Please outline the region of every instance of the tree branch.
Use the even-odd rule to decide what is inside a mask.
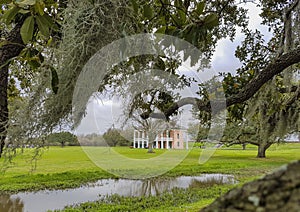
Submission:
[[[227,99],[227,107],[237,103],[241,103],[251,98],[264,84],[270,80],[276,75],[280,73],[290,66],[300,62],[300,45],[299,47],[287,53],[280,55],[276,60],[272,62],[268,65],[245,86],[238,94],[231,96]]]
[[[270,80],[276,75],[280,73],[289,67],[300,62],[300,45],[299,47],[287,53],[281,55],[276,59],[268,65],[260,72],[238,93],[227,98],[226,103],[226,107],[239,103],[241,103],[251,98],[264,84]],[[214,106],[214,112],[218,112],[224,109],[224,102],[220,101],[221,102],[215,101],[211,102],[196,98],[192,97],[187,97],[179,100],[172,105],[163,113],[149,113],[147,112],[140,115],[144,119],[150,118],[167,119],[173,114],[181,107],[188,105],[192,105],[196,107],[200,110],[210,112],[212,111],[211,106]]]
[[[10,32],[6,40],[8,43],[0,47],[0,158],[3,151],[5,145],[5,141],[7,133],[8,117],[9,113],[8,108],[8,94],[7,92],[8,88],[9,66],[11,59],[19,55],[24,48],[25,47],[22,40],[21,36],[20,31],[23,21],[19,21],[15,26]]]

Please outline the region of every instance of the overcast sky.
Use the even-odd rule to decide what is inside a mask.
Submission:
[[[87,108],[87,115],[82,121],[80,125],[76,130],[76,134],[80,134],[103,133],[113,125],[116,127],[119,127],[119,122],[118,118],[122,113],[122,106],[116,98],[108,100],[102,101],[98,99],[91,97],[93,99]],[[224,39],[219,41],[214,55],[212,61],[210,73],[227,72],[235,73],[235,71],[240,65],[239,61],[235,57],[234,55],[236,47],[240,44],[243,39],[243,35],[238,32],[236,38],[234,42],[232,42],[228,39]],[[261,19],[259,16],[260,10],[253,3],[248,3],[244,6],[249,10],[250,18],[250,22],[249,24],[252,29],[257,29],[263,32],[263,34],[267,34],[265,40],[269,39],[268,31],[266,27],[261,25]],[[191,116],[189,111],[192,107],[184,107],[185,114],[184,112],[178,119],[180,125],[187,126],[188,121],[191,121]],[[193,88],[185,89],[182,93],[183,97],[188,96],[195,96],[195,92],[197,88],[196,84]],[[206,74],[197,76],[201,79],[205,78]],[[184,72],[184,69],[180,70]]]

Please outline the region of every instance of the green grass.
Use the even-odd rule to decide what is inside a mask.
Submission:
[[[36,168],[32,171],[32,166],[33,164],[31,150],[27,150],[25,153],[14,158],[13,163],[10,168],[6,170],[6,172],[2,174],[0,181],[0,193],[6,192],[10,193],[13,192],[33,190],[67,188],[77,187],[85,183],[92,182],[102,178],[109,178],[113,176],[97,167],[86,155],[82,150],[81,147],[67,147],[63,148],[59,147],[51,147],[45,150],[41,158],[36,161]]]
[[[37,162],[37,166],[35,170],[31,171],[31,154],[32,150],[26,150],[24,154],[18,156],[13,160],[14,164],[0,177],[0,193],[14,193],[20,191],[24,191],[46,189],[60,189],[77,187],[83,184],[105,178],[115,177],[101,169],[94,164],[80,147],[51,147],[43,153],[41,158]],[[212,157],[204,164],[198,164],[199,156],[202,150],[198,148],[192,150],[189,154],[178,166],[166,173],[160,177],[170,177],[184,175],[198,175],[202,173],[222,173],[233,174],[241,184],[261,176],[289,162],[300,158],[300,144],[283,144],[279,145],[273,145],[267,152],[267,159],[262,159],[256,158],[256,147],[248,145],[246,150],[241,150],[241,146],[225,147],[216,151]],[[227,185],[219,185],[204,189],[207,196],[203,197],[203,188],[191,189],[173,194],[171,198],[169,193],[165,193],[158,197],[138,197],[130,197],[126,198],[114,196],[109,204],[105,200],[94,203],[87,203],[76,209],[67,209],[70,211],[82,211],[84,207],[91,208],[91,211],[109,211],[127,209],[133,211],[137,211],[146,207],[148,211],[196,211],[212,201],[218,196],[232,187]],[[169,150],[158,150],[153,154],[147,154],[145,149],[131,149],[127,147],[117,147],[113,149],[127,157],[144,159],[154,157],[163,153]],[[159,201],[167,198],[169,201]],[[4,159],[0,159],[0,163],[4,161]],[[191,200],[191,196],[196,197]]]

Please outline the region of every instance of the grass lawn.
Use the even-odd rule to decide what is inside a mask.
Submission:
[[[30,150],[26,150],[24,154],[18,156],[13,160],[14,164],[0,177],[0,193],[9,192],[14,193],[20,191],[29,190],[52,189],[77,187],[85,183],[94,181],[104,178],[112,178],[114,176],[97,167],[84,152],[81,147],[51,147],[45,150],[41,157],[37,162],[37,166],[35,170],[31,171],[31,157]],[[198,148],[193,149],[183,161],[173,169],[161,176],[166,177],[185,175],[195,175],[203,173],[224,173],[233,174],[241,184],[261,176],[286,163],[300,158],[300,144],[282,144],[280,145],[273,145],[267,152],[267,159],[262,159],[256,158],[256,147],[248,145],[246,150],[241,150],[241,146],[225,147],[217,150],[211,158],[204,164],[200,165],[198,162],[200,154],[202,150]],[[133,211],[137,211],[145,206],[140,204],[147,205],[148,211],[192,211],[196,211],[200,208],[209,203],[215,198],[233,186],[214,186],[210,188],[201,188],[206,190],[205,198],[201,189],[177,192],[178,194],[171,197],[164,193],[161,197],[145,198],[122,198],[114,196],[110,204],[104,202],[92,203],[88,203],[94,205],[83,205],[83,207],[92,208],[91,211],[112,211],[119,207],[119,210],[132,208],[134,203],[138,208]],[[128,157],[144,159],[154,157],[169,150],[157,150],[155,154],[147,154],[145,149],[131,149],[127,147],[115,147],[114,150]],[[66,211],[80,211],[85,210],[82,208],[77,209],[70,209]],[[169,199],[163,203],[158,199]],[[5,159],[1,159],[0,161],[1,165]]]

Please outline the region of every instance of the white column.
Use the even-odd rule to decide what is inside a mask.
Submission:
[[[155,139],[156,143],[156,149],[158,149],[158,134]]]
[[[161,142],[161,149],[163,149],[163,133],[161,133],[161,138],[160,136]]]
[[[134,130],[134,135],[133,144],[133,148],[136,148],[135,144],[136,140],[136,130]]]
[[[140,148],[140,131],[138,131],[138,141],[137,139],[138,143],[138,148]]]
[[[145,133],[146,132],[142,131],[142,148],[144,148],[145,140]]]
[[[169,149],[169,130],[166,130],[166,139],[167,147],[165,148]]]

